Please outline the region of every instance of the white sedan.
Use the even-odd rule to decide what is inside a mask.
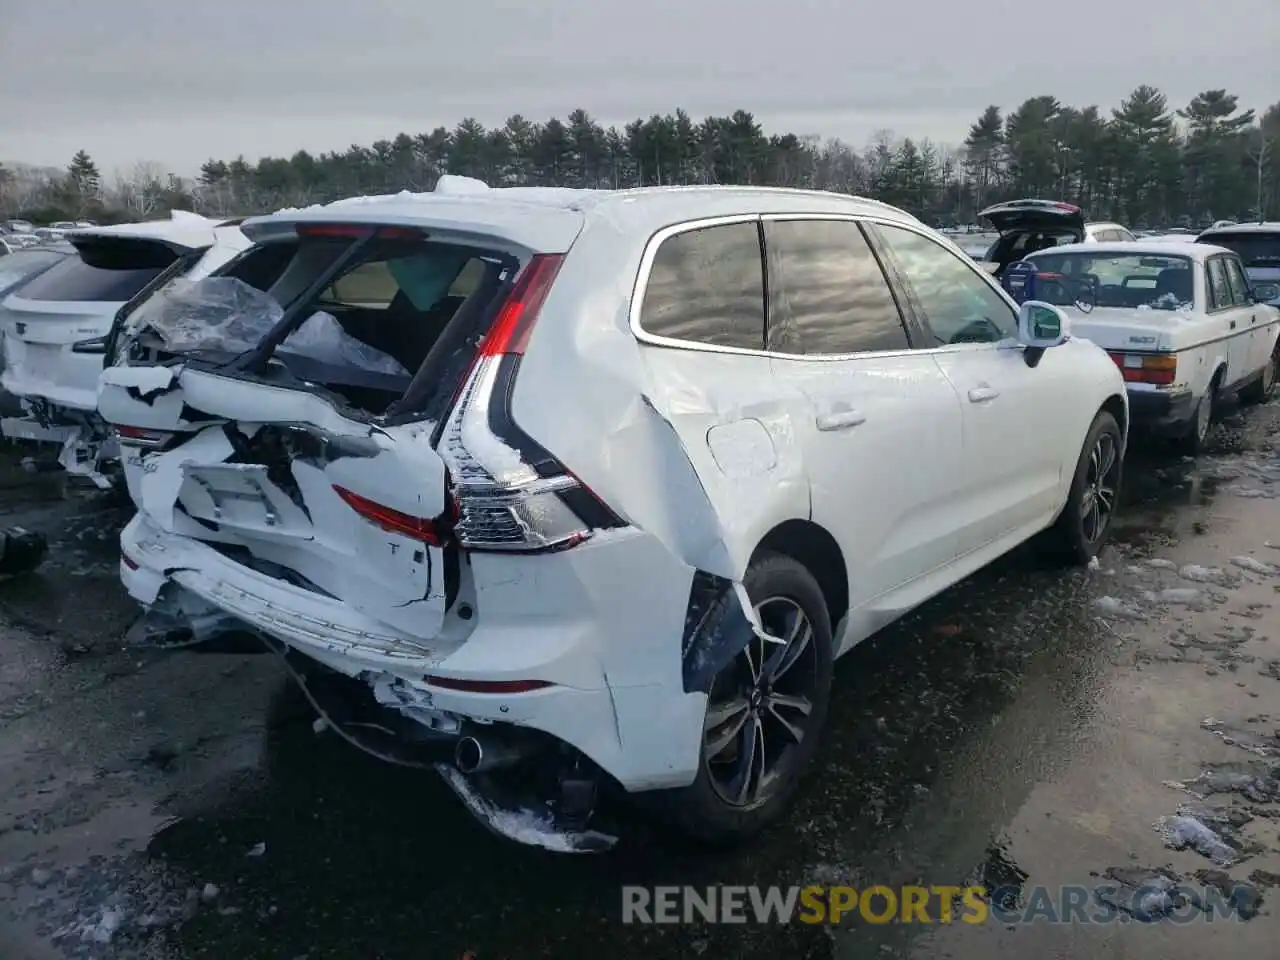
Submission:
[[[1275,384],[1280,311],[1265,303],[1280,294],[1275,285],[1250,281],[1238,255],[1231,250],[1188,240],[1148,239],[1134,243],[1064,246],[1041,252],[1024,261],[1034,266],[1026,295],[1058,305],[1070,315],[1072,333],[1106,349],[1124,373],[1134,427],[1179,440],[1188,453],[1201,451],[1220,400],[1230,393],[1247,403],[1266,399]]]

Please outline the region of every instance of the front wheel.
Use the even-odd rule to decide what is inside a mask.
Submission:
[[[1053,528],[1048,531],[1051,546],[1067,563],[1083,564],[1095,557],[1103,542],[1113,516],[1121,485],[1123,466],[1123,438],[1116,419],[1106,410],[1098,412],[1088,433],[1079,458],[1066,503]]]
[[[827,711],[831,682],[833,651],[831,626],[823,592],[808,569],[790,556],[769,553],[754,559],[744,578],[744,585],[766,634],[780,642],[774,643],[755,637],[710,683],[698,774],[692,785],[653,797],[669,821],[682,832],[705,843],[728,844],[747,839],[784,815],[814,754]],[[718,630],[717,621],[704,625],[706,630]]]

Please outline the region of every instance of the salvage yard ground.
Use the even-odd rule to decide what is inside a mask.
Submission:
[[[1095,570],[1052,572],[1023,550],[939,598],[841,661],[822,760],[789,821],[739,852],[714,854],[679,847],[620,812],[627,831],[616,854],[562,859],[492,838],[432,777],[379,765],[314,727],[270,656],[125,652],[118,642],[134,611],[116,582],[117,535],[129,509],[95,491],[62,495],[50,478],[25,475],[11,453],[0,473],[0,520],[47,532],[51,556],[38,574],[0,587],[0,957],[361,958],[688,957],[1204,958],[1274,955],[1280,870],[1280,718],[1280,403],[1229,420],[1197,464],[1143,455],[1129,465],[1128,508]],[[884,884],[1093,885],[1108,877],[1223,882],[1252,883],[1254,919],[1224,923],[1026,926],[640,927],[621,925],[621,884]]]

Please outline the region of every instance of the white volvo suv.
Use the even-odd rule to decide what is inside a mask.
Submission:
[[[782,814],[817,746],[830,694],[833,659],[915,606],[1037,533],[1078,563],[1093,556],[1105,534],[1120,480],[1128,417],[1122,374],[1101,349],[1068,336],[1061,310],[1032,301],[1020,308],[956,247],[902,211],[868,199],[794,190],[712,187],[601,191],[497,188],[446,177],[433,194],[358,199],[246,221],[254,246],[208,280],[173,280],[123,324],[100,385],[100,413],[117,428],[137,514],[122,534],[121,578],[147,612],[132,636],[202,641],[229,630],[254,633],[282,656],[334,730],[387,758],[434,764],[471,810],[504,834],[564,851],[609,844],[588,821],[597,785],[614,781],[693,835],[716,842],[743,838]]]

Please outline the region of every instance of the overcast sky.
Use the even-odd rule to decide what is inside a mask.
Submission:
[[[1070,104],[1114,106],[1140,82],[1160,86],[1176,107],[1204,88],[1224,87],[1259,111],[1280,96],[1280,0],[1071,0],[1047,5],[1029,0],[640,0],[452,0],[0,0],[0,160],[63,166],[77,149],[87,149],[105,173],[144,159],[192,175],[204,159],[317,152],[454,123],[468,114],[491,126],[517,112],[539,120],[581,107],[607,125],[682,107],[695,116],[752,110],[767,130],[839,136],[860,147],[876,128],[956,143],[987,103],[1013,107],[1029,96],[1049,93]]]

